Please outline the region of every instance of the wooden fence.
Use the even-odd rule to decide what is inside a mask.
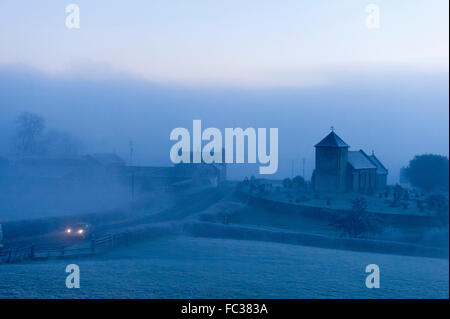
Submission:
[[[60,246],[62,247],[33,245],[17,248],[6,248],[0,249],[0,263],[12,263],[37,260],[44,260],[52,258],[70,258],[86,256],[90,256],[111,250],[111,249],[123,246],[127,246],[132,243],[157,237],[180,232],[182,228],[178,223],[162,223],[160,224],[155,224],[138,227],[134,227],[132,231],[128,230],[111,234],[96,238],[94,238],[80,246]]]
[[[122,233],[111,234],[98,238],[94,238],[89,242],[79,246],[72,246],[50,247],[31,245],[23,247],[5,248],[0,250],[0,263],[12,263],[35,260],[43,260],[53,258],[66,258],[92,255],[103,252],[122,245],[128,245],[132,237],[130,232],[120,232]]]

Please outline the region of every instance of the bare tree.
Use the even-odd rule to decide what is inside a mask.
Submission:
[[[43,117],[39,115],[32,113],[24,112],[19,115],[15,121],[16,127],[15,142],[15,146],[19,154],[23,156],[26,155],[36,155],[39,151],[38,147],[39,141],[42,136],[45,126],[45,121]]]

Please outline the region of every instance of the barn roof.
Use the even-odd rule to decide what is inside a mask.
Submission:
[[[168,177],[172,175],[173,175],[174,168],[173,166],[161,167],[157,167],[137,166],[127,166],[125,171],[129,174],[135,174],[136,176],[145,177]]]
[[[358,151],[349,151],[348,154],[348,163],[355,169],[377,169],[377,167],[364,152],[364,151],[360,150]]]
[[[98,165],[90,159],[83,156],[55,157],[32,156],[17,160],[15,167],[15,171],[18,175],[25,176],[43,177],[52,178],[60,178],[68,176],[83,169],[86,169]]]
[[[332,131],[324,138],[317,144],[316,143],[315,147],[349,147],[349,145],[344,142],[334,131]]]
[[[121,166],[125,165],[125,161],[117,155],[113,153],[94,153],[96,154],[92,154],[86,155],[86,157],[92,159],[98,163],[105,166],[112,166],[116,165],[117,166]]]

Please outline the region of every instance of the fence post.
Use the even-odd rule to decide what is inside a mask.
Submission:
[[[30,248],[30,259],[34,259],[35,255],[35,244],[32,244]]]
[[[96,241],[94,237],[91,241],[91,254],[95,254],[95,249]]]
[[[9,249],[8,257],[6,262],[9,263],[11,262],[12,252],[12,248]]]

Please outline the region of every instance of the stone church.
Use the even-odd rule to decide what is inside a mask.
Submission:
[[[388,171],[374,153],[370,155],[366,154],[363,150],[355,151],[349,151],[349,145],[340,138],[333,130],[315,146],[315,168],[312,178],[312,184],[315,191],[320,192],[351,192],[372,193],[383,190],[386,187]]]

